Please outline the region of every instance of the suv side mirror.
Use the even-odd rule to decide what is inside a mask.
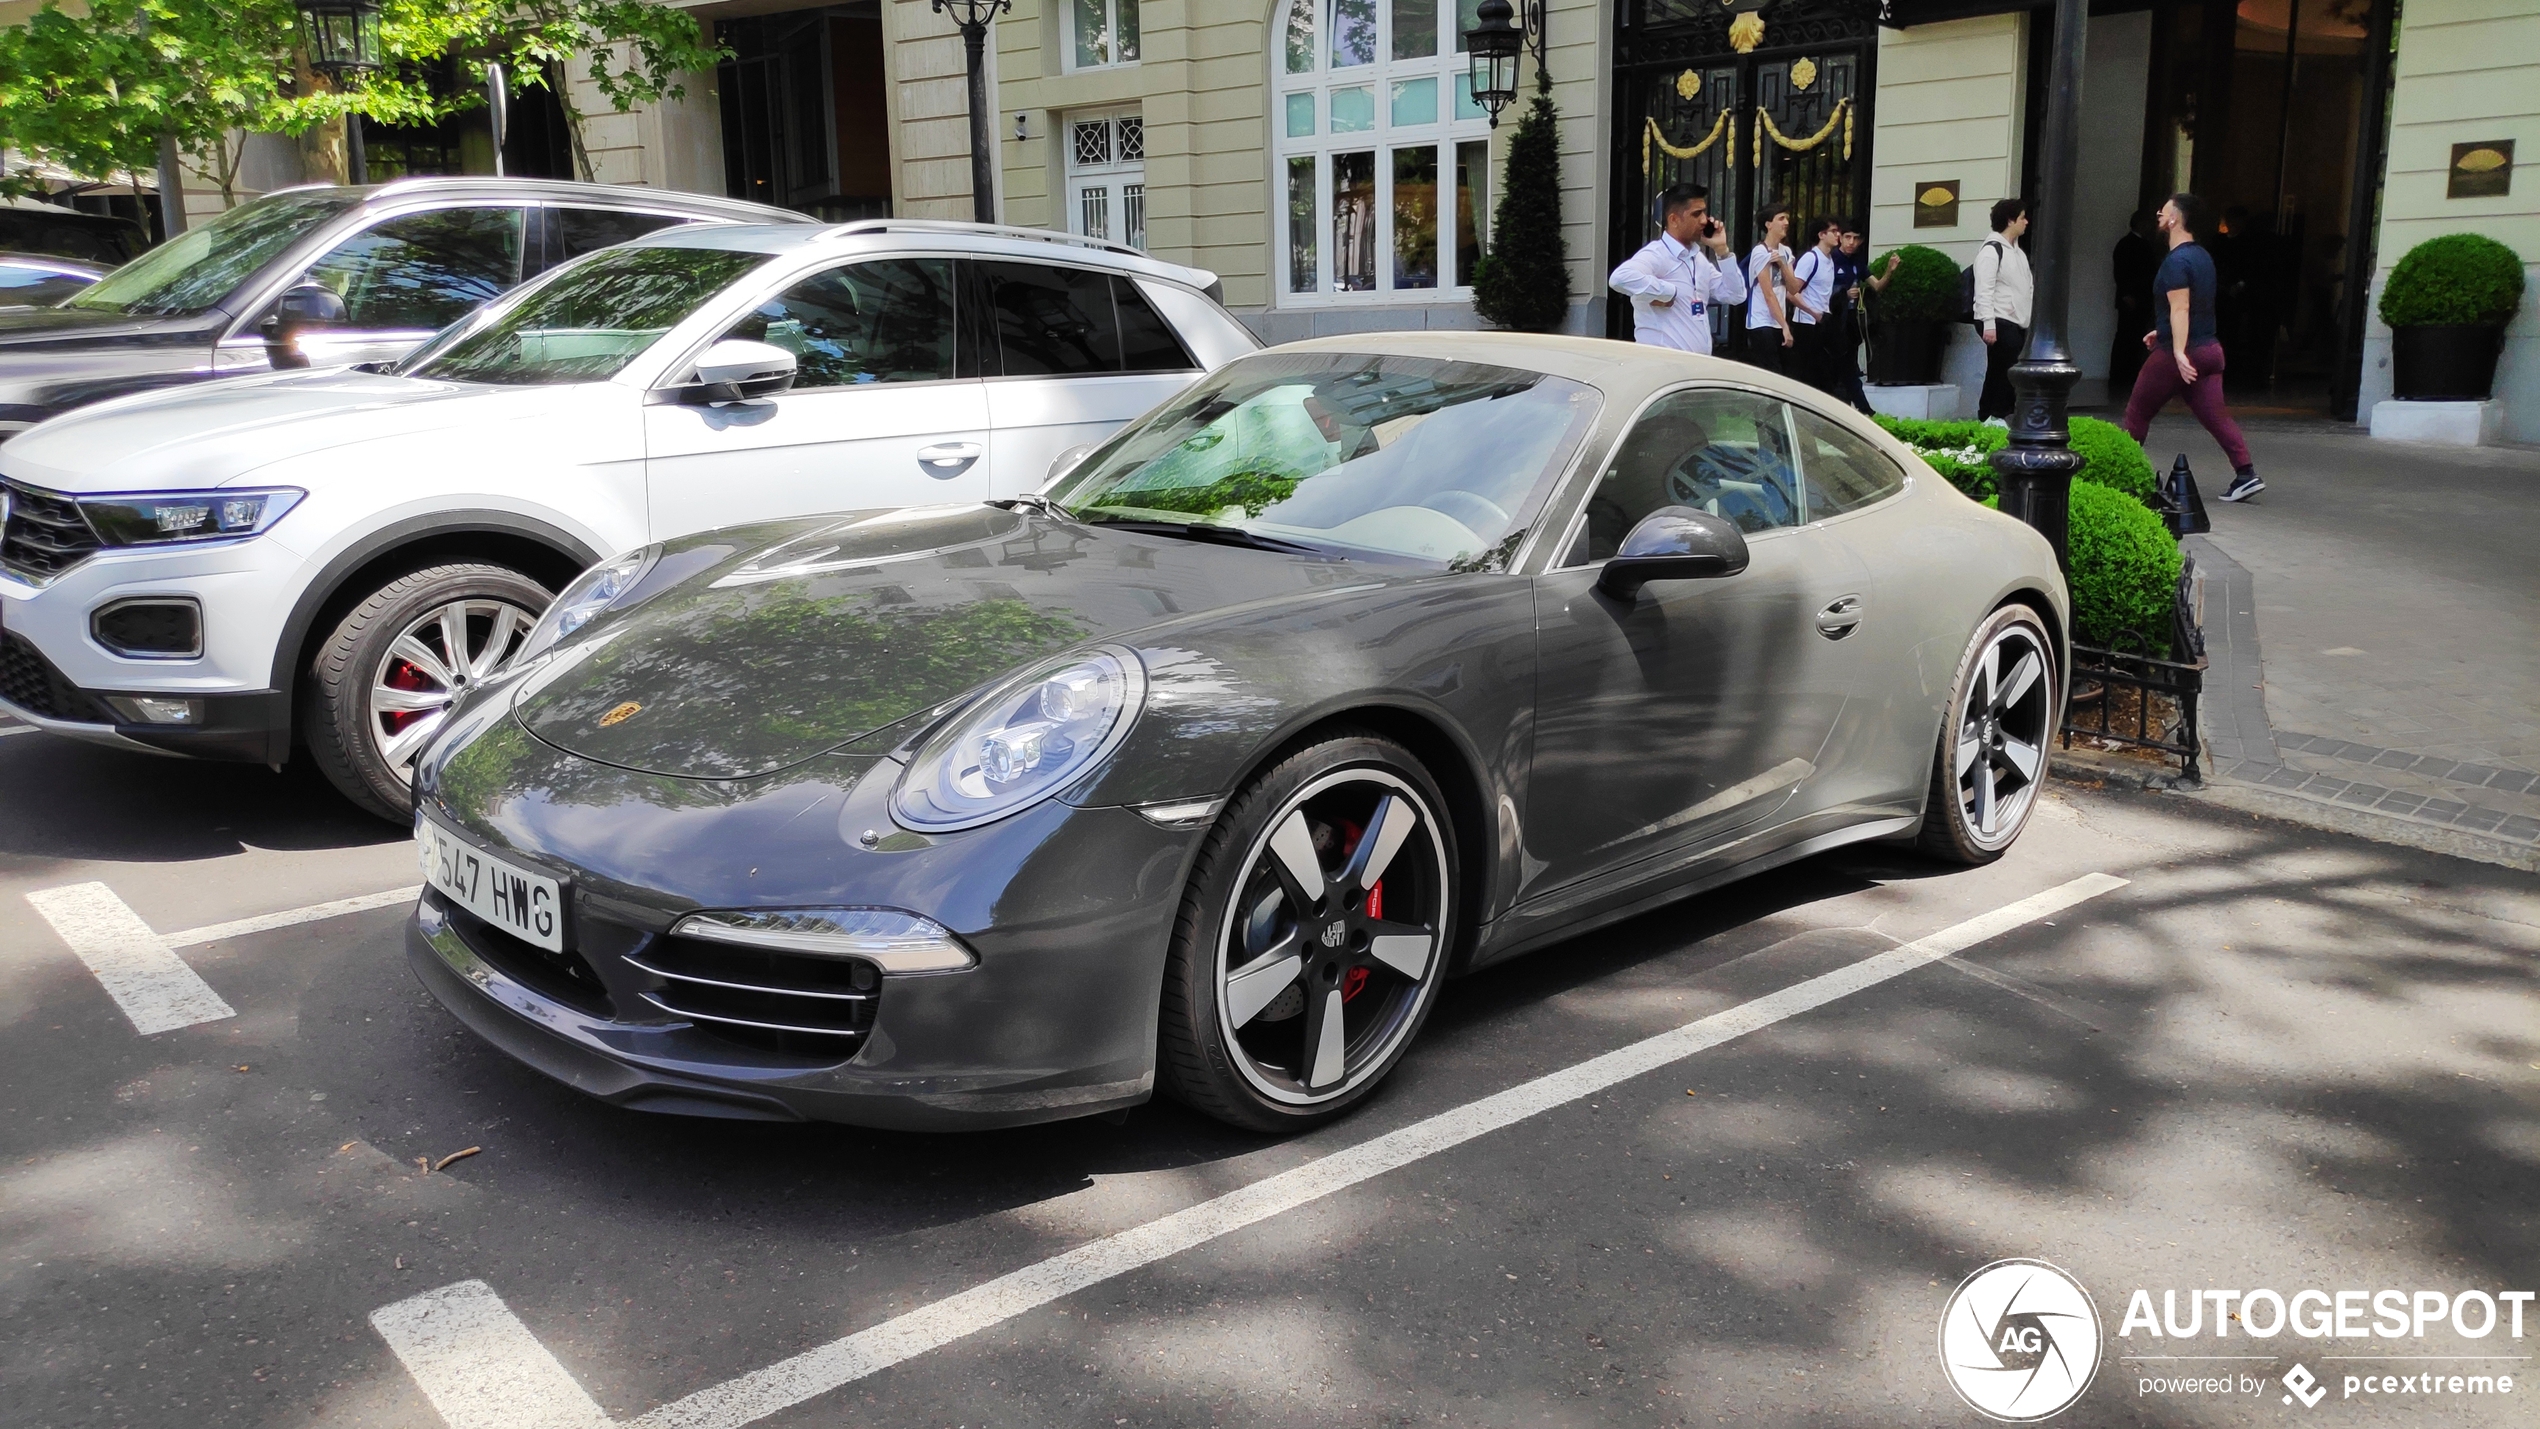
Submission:
[[[1649,514],[1628,533],[1616,554],[1606,562],[1597,582],[1598,589],[1620,600],[1634,600],[1643,584],[1655,580],[1704,579],[1736,575],[1749,565],[1749,551],[1740,528],[1724,518],[1686,506],[1668,506]]]
[[[1096,442],[1087,442],[1072,446],[1060,452],[1052,460],[1045,474],[1044,488],[1064,477],[1082,463],[1100,444]]]
[[[340,295],[322,284],[307,281],[287,289],[276,301],[262,328],[271,366],[278,368],[309,367],[309,359],[297,348],[296,339],[302,329],[344,325],[348,320],[348,311]]]
[[[773,344],[729,338],[712,345],[698,361],[696,383],[676,390],[677,401],[688,405],[711,405],[744,401],[785,391],[795,382],[799,364],[795,354]]]

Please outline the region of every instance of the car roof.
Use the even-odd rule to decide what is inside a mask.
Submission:
[[[819,221],[795,212],[737,199],[648,186],[594,184],[559,180],[481,176],[432,176],[406,178],[368,186],[298,185],[274,193],[338,192],[352,196],[363,206],[419,198],[457,201],[492,199],[565,201],[668,209],[720,217],[730,222],[815,228]]]
[[[863,251],[905,251],[911,244],[971,256],[1004,257],[1044,263],[1055,260],[1164,279],[1213,294],[1219,281],[1214,272],[1159,260],[1135,249],[1054,231],[962,222],[894,219],[865,220],[820,227],[747,225],[661,230],[620,245],[709,248],[780,255],[811,249],[848,255]]]
[[[1726,378],[1781,394],[1822,402],[1823,392],[1745,363],[1610,339],[1495,331],[1407,331],[1361,333],[1305,340],[1267,350],[1280,353],[1309,352],[1365,353],[1484,363],[1542,372],[1598,386],[1617,398],[1630,398],[1690,379]]]

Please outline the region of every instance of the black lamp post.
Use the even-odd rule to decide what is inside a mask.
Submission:
[[[2056,0],[2049,99],[2043,134],[2042,192],[2037,198],[2033,323],[2027,351],[2009,374],[2015,395],[2007,445],[1991,455],[2003,510],[2044,533],[2068,573],[2069,486],[2084,459],[2070,448],[2068,395],[2080,376],[2066,340],[2069,274],[2087,0]]]
[[[1509,0],[1483,0],[1476,12],[1476,27],[1464,33],[1468,62],[1468,80],[1475,102],[1487,111],[1491,127],[1495,128],[1499,114],[1517,98],[1518,57],[1521,50],[1531,51],[1539,76],[1545,73],[1546,46],[1544,0],[1523,0],[1525,12],[1521,22]]]
[[[305,49],[311,70],[328,78],[340,92],[353,76],[383,67],[379,0],[295,0]],[[369,182],[358,113],[345,115],[348,179],[356,185]]]
[[[1012,0],[932,0],[933,11],[950,14],[963,38],[967,64],[967,89],[975,221],[985,224],[994,222],[994,141],[991,135],[983,62],[984,42],[990,25],[1000,13],[1010,11]]]

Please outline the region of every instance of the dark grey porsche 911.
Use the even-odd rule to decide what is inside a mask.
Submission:
[[[1405,335],[1308,343],[1242,358],[1126,428],[1035,498],[1001,504],[852,513],[694,535],[601,565],[557,599],[510,672],[474,692],[417,766],[418,837],[429,877],[408,941],[419,976],[463,1021],[526,1063],[600,1098],[646,1110],[933,1129],[1015,1124],[1115,1110],[1164,1092],[1248,1128],[1302,1128],[1363,1100],[1406,1052],[1447,979],[1613,920],[1839,844],[1890,838],[1969,864],[1999,855],[2035,803],[2064,689],[2065,586],[2041,537],[1961,496],[1875,427],[1798,385],[1718,361],[1582,339]]]

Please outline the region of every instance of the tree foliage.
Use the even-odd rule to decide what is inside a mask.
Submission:
[[[1538,92],[1512,135],[1490,252],[1479,261],[1474,278],[1474,307],[1482,318],[1502,328],[1541,332],[1558,331],[1569,315],[1570,280],[1565,241],[1561,230],[1557,111],[1550,96],[1548,79],[1539,75]]]
[[[565,80],[578,73],[613,111],[685,97],[684,74],[711,67],[722,57],[693,16],[646,0],[383,0],[381,37],[386,67],[339,90],[305,69],[292,0],[91,0],[79,14],[48,0],[24,25],[0,31],[0,135],[17,151],[94,179],[153,169],[161,136],[172,136],[188,163],[234,202],[241,138],[250,131],[298,134],[353,112],[383,123],[427,125],[482,106],[486,65],[500,62],[512,90],[556,87],[580,175],[590,176],[584,112]],[[436,87],[432,76],[455,59],[462,84]],[[0,192],[33,187],[25,175],[0,176]]]

